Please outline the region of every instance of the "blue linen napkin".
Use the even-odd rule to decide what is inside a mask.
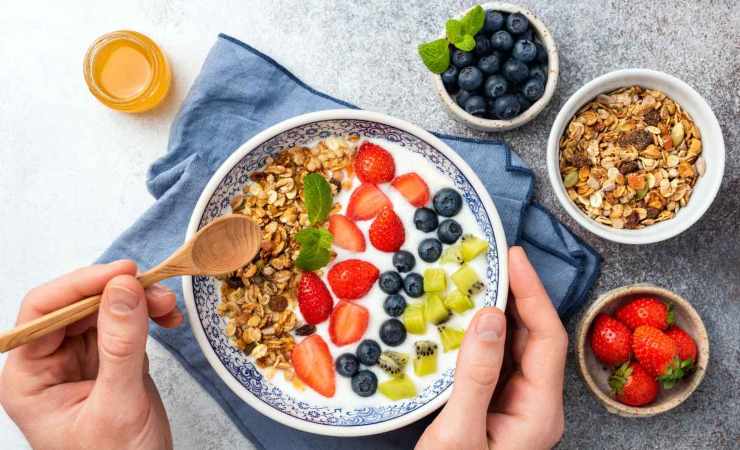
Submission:
[[[148,176],[148,188],[157,201],[142,217],[120,236],[100,258],[102,262],[123,258],[135,259],[142,270],[155,266],[183,242],[191,213],[202,190],[211,176],[224,160],[243,143],[261,130],[290,117],[319,110],[356,107],[310,88],[269,57],[230,36],[219,35],[172,126],[167,154],[151,166]],[[565,317],[573,312],[583,303],[599,272],[601,257],[555,219],[546,209],[532,202],[533,173],[518,156],[501,140],[479,140],[436,134],[459,153],[477,173],[490,193],[503,222],[507,241],[524,247],[559,312]],[[198,346],[187,321],[176,330],[166,330],[152,324],[151,335],[170,351],[188,371],[222,407],[246,437],[260,449],[332,449],[347,448],[347,441],[341,438],[323,437],[290,429],[259,414],[232,393],[211,368]],[[411,449],[431,418],[427,418],[402,429],[380,435],[351,439],[351,449]],[[184,310],[180,280],[169,280],[166,284],[177,293],[179,307]]]

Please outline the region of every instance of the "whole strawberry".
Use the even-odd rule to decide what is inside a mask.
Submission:
[[[352,300],[361,298],[370,290],[376,281],[379,275],[379,271],[372,263],[357,259],[349,259],[333,265],[328,273],[327,278],[332,290],[337,297],[346,300]]]
[[[305,320],[308,324],[317,324],[327,319],[332,311],[333,301],[331,296],[323,281],[313,272],[303,272],[301,276],[297,290],[297,298],[300,310]]]
[[[631,301],[617,310],[615,316],[619,320],[633,330],[642,325],[649,325],[662,330],[666,330],[670,325],[674,323],[674,314],[671,308],[665,303],[653,297],[641,297]]]
[[[676,344],[678,348],[678,356],[681,361],[682,367],[688,369],[694,368],[693,367],[696,362],[698,350],[696,343],[692,337],[682,329],[677,326],[672,326],[664,333],[669,336]]]
[[[634,330],[632,340],[633,352],[641,365],[652,375],[656,377],[661,383],[664,388],[670,389],[684,374],[678,355],[678,347],[674,341],[667,335],[657,328],[647,325],[643,325],[638,327]]]
[[[355,171],[359,179],[363,182],[377,184],[391,181],[394,177],[395,173],[395,164],[392,155],[386,150],[378,145],[368,142],[363,142],[360,146],[355,156],[354,165]]]
[[[594,323],[590,340],[592,350],[596,358],[603,363],[611,366],[615,366],[623,363],[629,359],[632,350],[631,346],[632,336],[630,331],[625,325],[608,315],[603,313],[596,316]]]
[[[653,402],[657,397],[659,386],[653,377],[641,366],[635,362],[626,362],[614,371],[609,380],[609,384],[616,399],[624,404],[632,406],[642,406]]]
[[[405,240],[405,231],[401,220],[391,208],[387,207],[381,210],[371,225],[368,231],[369,240],[374,247],[381,251],[388,252],[394,252],[399,251]]]

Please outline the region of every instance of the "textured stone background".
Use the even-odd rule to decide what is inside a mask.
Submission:
[[[560,84],[550,107],[528,126],[502,135],[538,174],[537,198],[605,256],[604,271],[591,297],[626,283],[650,281],[672,289],[690,299],[704,319],[710,334],[712,352],[708,374],[699,391],[675,411],[652,419],[631,420],[609,415],[589,393],[576,373],[573,355],[569,355],[565,391],[567,431],[559,448],[740,448],[740,226],[740,3],[732,1],[523,1],[546,22],[558,42],[561,60]],[[5,260],[0,269],[0,327],[12,325],[21,296],[30,286],[92,260],[152,202],[144,188],[146,166],[165,151],[169,124],[218,32],[230,33],[269,54],[314,87],[365,108],[394,115],[433,130],[464,135],[475,135],[446,117],[431,88],[429,76],[415,56],[416,43],[437,36],[445,18],[472,5],[472,1],[435,0],[370,2],[244,0],[200,3],[178,0],[142,0],[126,2],[8,2],[0,16],[0,199],[5,211],[0,253]],[[653,68],[673,74],[689,83],[709,101],[723,128],[727,151],[725,178],[717,200],[699,223],[677,238],[659,244],[635,247],[608,243],[577,228],[558,205],[546,179],[544,156],[549,129],[560,106],[583,83],[610,70],[629,67]],[[160,43],[170,58],[175,78],[174,92],[162,108],[141,116],[129,116],[106,110],[86,92],[80,69],[85,48],[98,35],[122,27],[144,32]],[[170,414],[177,449],[251,448],[219,408],[158,344],[150,344],[151,368]],[[0,440],[4,449],[29,447],[7,416],[0,414]],[[567,326],[572,333],[577,319]]]

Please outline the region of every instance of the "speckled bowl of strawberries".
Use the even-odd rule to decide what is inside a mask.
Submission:
[[[587,310],[579,323],[576,341],[576,349],[579,371],[590,390],[609,412],[627,417],[648,417],[668,411],[683,403],[696,389],[703,379],[709,359],[709,343],[706,329],[699,315],[686,299],[666,289],[649,284],[636,284],[612,290],[599,297]]]

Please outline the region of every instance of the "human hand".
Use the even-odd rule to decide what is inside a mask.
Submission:
[[[0,403],[25,435],[32,447],[40,449],[172,449],[172,438],[165,410],[155,385],[148,373],[148,362],[145,352],[149,316],[161,326],[169,328],[178,326],[184,317],[177,308],[175,294],[159,284],[144,290],[136,279],[137,267],[132,261],[119,261],[80,269],[32,290],[24,298],[16,324],[22,324],[88,296],[103,292],[99,312],[10,352],[0,378]]]
[[[467,331],[458,356],[453,390],[450,399],[416,444],[416,450],[548,449],[558,442],[564,430],[563,400],[562,395],[565,358],[568,340],[566,332],[539,279],[521,247],[513,247],[509,253],[509,267],[510,287],[509,309],[511,317],[509,322],[510,350],[505,355],[506,316],[497,308],[483,308],[477,313]]]

